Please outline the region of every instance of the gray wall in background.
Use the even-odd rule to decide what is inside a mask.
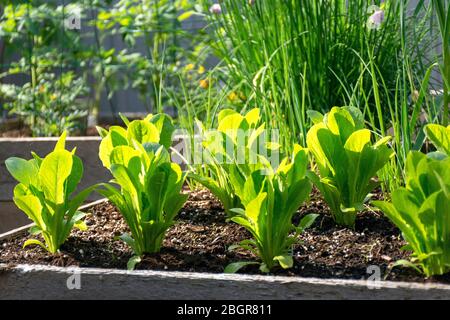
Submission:
[[[137,91],[132,89],[128,89],[115,92],[112,100],[118,112],[125,112],[129,113],[146,112],[146,108],[144,104],[141,100]],[[183,23],[184,30],[194,33],[205,26],[205,22],[201,19],[196,17],[191,17],[189,20]],[[119,51],[127,47],[120,36],[111,36],[105,42],[105,46],[108,48],[114,48]],[[111,113],[110,104],[107,98],[106,92],[105,91],[102,98],[101,111],[101,115],[107,115]],[[134,51],[139,52],[145,56],[148,56],[147,49],[142,42],[138,42]]]

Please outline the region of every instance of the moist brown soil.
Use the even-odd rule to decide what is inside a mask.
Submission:
[[[412,269],[396,268],[390,270],[389,266],[394,262],[408,257],[408,252],[402,251],[401,247],[405,245],[398,229],[379,213],[367,210],[360,214],[354,230],[335,226],[329,215],[329,210],[315,191],[310,201],[301,208],[294,219],[294,224],[303,216],[310,213],[317,213],[321,214],[312,227],[301,235],[299,244],[293,248],[294,268],[287,270],[274,270],[274,275],[327,278],[368,279],[367,267],[372,265],[379,266],[386,280],[401,281],[434,282],[450,283],[450,276],[426,279]],[[168,230],[161,253],[145,256],[136,269],[164,270],[221,273],[228,263],[240,261],[257,261],[256,257],[244,250],[228,251],[228,247],[250,237],[249,233],[242,227],[227,221],[220,203],[207,191],[191,192],[188,201],[180,213],[177,223]],[[126,269],[127,261],[132,255],[131,250],[117,237],[128,230],[124,220],[114,206],[108,203],[102,203],[91,208],[85,220],[88,226],[88,231],[74,230],[58,255],[50,255],[39,247],[22,248],[23,243],[31,237],[27,235],[20,235],[0,243],[0,263],[15,264],[41,264],[59,266],[71,266]],[[240,271],[241,273],[260,274],[257,266],[248,266]]]

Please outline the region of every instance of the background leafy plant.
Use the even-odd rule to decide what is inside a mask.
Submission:
[[[65,10],[74,10],[78,5],[71,4],[65,7],[51,3],[37,1],[22,3],[10,3],[6,5],[0,21],[0,34],[6,46],[6,55],[11,56],[19,51],[18,60],[12,62],[4,73],[0,75],[0,79],[11,75],[26,75],[28,80],[22,85],[16,85],[0,84],[0,96],[6,100],[6,107],[13,113],[25,120],[32,130],[34,135],[59,136],[65,130],[72,132],[76,129],[83,129],[83,118],[86,114],[87,105],[80,103],[80,98],[84,97],[88,90],[83,77],[76,76],[72,69],[80,57],[79,53],[82,47],[80,34],[72,31],[64,32]]]
[[[82,120],[88,115],[86,100],[80,99],[88,93],[88,88],[82,78],[76,78],[72,72],[64,73],[58,77],[52,73],[44,73],[38,72],[35,84],[31,83],[27,83],[22,86],[3,84],[0,88],[0,96],[6,101],[5,106],[12,113],[21,117],[31,130],[33,135],[38,137],[43,136],[48,137],[61,135],[65,131],[71,133],[82,132],[85,128],[85,121]]]
[[[87,230],[86,226],[82,220],[86,214],[77,210],[93,190],[95,186],[90,187],[73,195],[83,175],[83,168],[82,161],[75,154],[75,149],[70,152],[65,149],[66,132],[64,132],[56,145],[54,150],[43,159],[34,153],[32,153],[34,159],[28,160],[17,158],[8,158],[5,163],[9,172],[19,183],[14,190],[14,202],[36,225],[30,230],[33,235],[41,234],[44,239],[44,243],[36,239],[27,240],[23,246],[38,245],[52,253],[56,253],[69,236],[71,231],[74,226],[82,230]]]
[[[99,35],[100,48],[104,39],[111,35],[121,35],[127,48],[114,53],[115,64],[105,68],[113,69],[114,77],[109,77],[108,82],[112,86],[119,86],[123,89],[131,88],[137,90],[148,111],[163,112],[164,105],[174,106],[173,98],[183,94],[178,85],[178,76],[186,66],[192,63],[200,65],[208,56],[205,44],[204,37],[201,32],[191,32],[183,28],[183,23],[192,17],[191,10],[194,6],[195,1],[177,0],[140,1],[134,0],[121,0],[112,6],[106,5],[99,10],[94,23]],[[144,44],[145,52],[140,52],[136,49],[140,43]]]
[[[115,2],[108,0],[79,0],[63,5],[55,1],[47,1],[33,0],[8,2],[0,22],[0,33],[6,48],[6,60],[19,56],[18,61],[13,61],[0,78],[6,82],[11,81],[3,77],[14,75],[25,75],[27,79],[24,85],[15,87],[16,92],[23,87],[24,94],[29,95],[32,101],[31,107],[27,106],[27,123],[33,128],[42,108],[42,101],[34,96],[39,94],[38,81],[44,77],[58,79],[61,73],[73,73],[90,91],[84,93],[83,110],[89,110],[89,124],[97,124],[102,97],[106,96],[113,118],[117,116],[118,107],[115,94],[121,90],[130,90],[138,93],[147,110],[161,112],[165,108],[175,107],[174,100],[185,94],[179,88],[179,75],[186,65],[195,63],[205,70],[202,63],[208,56],[203,33],[183,29],[183,23],[192,17],[188,10],[194,6],[194,1],[178,0],[174,1],[168,0],[149,1],[123,0]],[[81,30],[72,30],[65,25],[66,19],[75,12],[81,17]],[[120,36],[123,41],[123,49],[110,48],[109,39]],[[49,95],[61,96],[70,94],[56,90]],[[16,106],[22,103],[9,96],[8,101]],[[11,113],[24,117],[23,112],[16,114],[17,108],[12,108]],[[4,91],[12,92],[8,84]],[[39,130],[39,134],[43,133],[50,130]],[[52,82],[48,87],[57,87]],[[68,113],[72,113],[71,109],[66,108]],[[64,103],[57,107],[63,109]]]

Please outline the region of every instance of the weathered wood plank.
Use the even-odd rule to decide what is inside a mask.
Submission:
[[[333,280],[309,278],[216,274],[155,271],[133,271],[102,269],[88,269],[22,265],[11,267],[0,265],[0,299],[140,299],[181,299],[192,300],[209,299],[256,300],[279,299],[388,299],[450,299],[450,286],[438,284],[425,284],[394,282],[381,282],[381,289],[369,289],[365,280]],[[68,290],[67,281],[76,287],[79,283],[79,289]],[[79,282],[75,281],[78,276]]]

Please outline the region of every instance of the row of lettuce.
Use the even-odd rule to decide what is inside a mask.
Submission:
[[[204,132],[203,145],[207,159],[199,170],[190,169],[185,172],[171,158],[172,135],[175,129],[171,118],[164,114],[150,115],[142,120],[129,121],[123,117],[126,127],[114,126],[107,130],[98,128],[102,139],[98,156],[115,179],[75,192],[83,174],[83,165],[75,150],[67,151],[65,145],[66,133],[61,136],[53,152],[42,158],[33,152],[31,161],[13,157],[6,161],[7,169],[19,183],[14,190],[14,202],[36,225],[29,230],[34,236],[41,235],[44,240],[30,239],[23,246],[38,245],[55,254],[69,236],[73,227],[83,230],[88,229],[83,220],[86,214],[77,210],[91,192],[98,192],[110,200],[120,211],[131,232],[120,237],[133,250],[134,256],[128,261],[128,268],[133,269],[144,254],[159,252],[168,229],[174,224],[178,213],[187,201],[188,195],[182,191],[187,178],[199,182],[211,191],[222,203],[229,220],[246,228],[253,237],[229,248],[249,250],[260,260],[252,262],[236,262],[226,266],[225,272],[235,272],[249,264],[259,264],[261,272],[269,272],[278,267],[289,268],[293,266],[292,245],[299,240],[297,235],[313,224],[319,214],[310,214],[303,217],[298,225],[292,225],[293,216],[308,198],[314,185],[327,203],[337,224],[353,228],[359,212],[367,205],[377,207],[399,228],[408,244],[405,249],[412,251],[411,260],[399,262],[409,265],[428,276],[444,274],[450,270],[450,126],[428,125],[424,132],[438,151],[431,153],[412,152],[408,155],[405,171],[405,186],[392,193],[390,201],[370,201],[371,193],[381,185],[376,174],[390,164],[395,154],[389,146],[390,137],[375,137],[365,126],[360,110],[350,107],[334,108],[326,115],[312,113],[314,125],[307,134],[307,147],[296,145],[292,154],[284,156],[279,164],[273,165],[269,159],[272,154],[281,150],[279,144],[267,142],[257,149],[255,145],[266,128],[257,108],[243,115],[231,110],[222,110],[218,117],[218,128],[212,132]],[[248,133],[243,141],[238,134],[243,131]]]

